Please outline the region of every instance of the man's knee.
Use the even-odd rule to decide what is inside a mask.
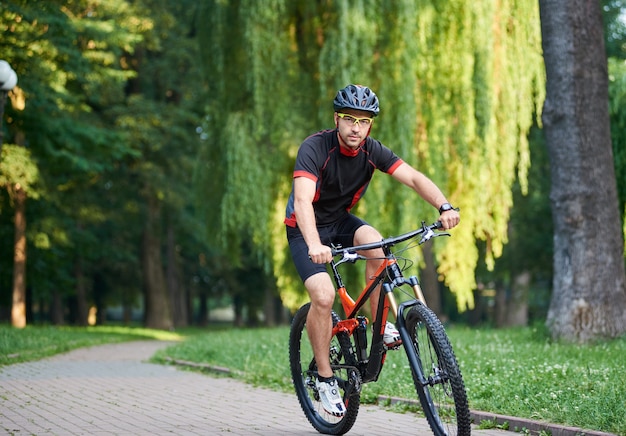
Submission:
[[[382,238],[381,234],[373,227],[369,225],[360,226],[355,233],[354,238],[354,245],[360,245],[380,241]]]
[[[335,290],[332,284],[330,277],[327,273],[318,273],[308,278],[304,283],[310,297],[312,305],[319,309],[324,309],[331,310],[335,297]]]
[[[368,225],[364,225],[357,230],[354,237],[354,245],[361,245],[379,241],[382,240],[381,234],[374,228]],[[372,258],[371,260],[368,260],[368,265],[380,265],[383,254],[382,249],[374,249],[361,252],[364,256]]]

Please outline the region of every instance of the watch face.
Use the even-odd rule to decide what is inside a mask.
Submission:
[[[453,208],[450,203],[445,203],[440,207],[439,212],[442,213],[449,210],[453,209]]]

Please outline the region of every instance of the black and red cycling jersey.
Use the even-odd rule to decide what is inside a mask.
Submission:
[[[391,175],[403,162],[395,153],[378,141],[368,136],[360,148],[353,152],[340,147],[336,129],[321,131],[306,138],[300,147],[296,159],[293,178],[306,177],[316,182],[316,191],[313,202],[313,206],[317,225],[322,226],[330,224],[345,216],[365,193],[375,170],[378,169]],[[286,217],[284,221],[286,225],[292,227],[296,226],[296,218],[294,210],[294,194],[292,189],[286,209]]]

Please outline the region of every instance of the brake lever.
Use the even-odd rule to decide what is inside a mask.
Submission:
[[[347,251],[349,252],[344,252],[340,255],[343,256],[338,261],[334,262],[335,266],[341,265],[342,264],[346,262],[350,262],[354,264],[360,257],[358,253],[354,252],[351,252]]]
[[[355,252],[344,252],[343,256],[343,260],[348,262],[355,263],[359,258],[359,254]]]
[[[447,232],[440,232],[436,233],[429,227],[423,221],[422,225],[423,233],[421,239],[420,237],[419,245],[421,245],[434,237],[445,236],[451,236],[451,234]]]
[[[424,232],[423,233],[421,239],[420,237],[419,245],[421,245],[429,240],[433,237],[435,236],[435,232],[431,229],[423,225]]]

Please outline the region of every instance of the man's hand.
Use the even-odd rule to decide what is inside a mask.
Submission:
[[[458,211],[454,209],[451,209],[444,212],[440,215],[439,220],[442,224],[443,230],[447,230],[452,228],[459,224],[460,220],[460,215]]]
[[[309,257],[313,263],[328,263],[332,261],[331,248],[325,245],[321,244],[312,244],[309,248]]]

